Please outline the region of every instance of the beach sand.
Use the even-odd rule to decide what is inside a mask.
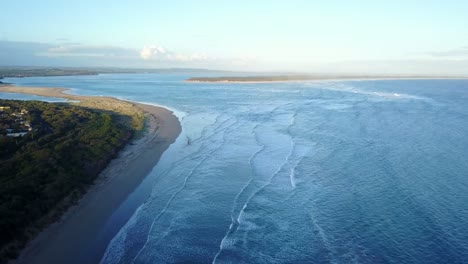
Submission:
[[[144,134],[139,139],[128,144],[99,176],[93,185],[78,203],[67,211],[60,220],[44,230],[33,240],[29,243],[15,263],[98,263],[108,244],[113,234],[108,235],[104,240],[99,236],[99,243],[95,243],[99,235],[111,216],[152,170],[165,150],[174,142],[182,130],[178,119],[170,110],[160,107],[124,101],[109,97],[93,97],[72,95],[63,93],[67,89],[57,88],[47,88],[6,86],[0,88],[0,92],[19,93],[61,98],[80,101],[86,107],[106,109],[115,108],[121,112],[129,111],[142,112],[146,118],[146,128]],[[92,250],[88,247],[93,244]]]

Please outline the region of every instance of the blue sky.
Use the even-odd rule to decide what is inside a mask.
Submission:
[[[149,67],[193,67],[272,71],[390,73],[427,73],[460,74],[468,71],[468,1],[455,0],[437,1],[378,1],[344,1],[334,0],[326,1],[300,0],[276,1],[215,1],[209,0],[187,1],[152,1],[146,0],[124,1],[119,0],[107,1],[88,0],[74,1],[42,0],[38,1],[2,1],[0,21],[0,64],[35,65]]]

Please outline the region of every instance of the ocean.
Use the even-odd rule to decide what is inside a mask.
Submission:
[[[4,80],[18,85],[72,88],[71,93],[87,95],[103,95],[164,106],[174,111],[181,121],[183,131],[177,140],[163,155],[160,161],[144,184],[151,187],[150,195],[141,203],[135,205],[130,217],[108,245],[100,263],[468,263],[468,80],[371,80],[241,84],[183,82],[188,76],[173,74],[105,74],[93,76],[39,77]]]

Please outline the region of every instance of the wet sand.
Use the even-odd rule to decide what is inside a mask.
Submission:
[[[142,114],[146,117],[144,134],[137,140],[129,143],[99,176],[94,184],[77,204],[68,210],[61,219],[44,230],[33,240],[29,243],[15,263],[98,263],[113,235],[108,234],[106,239],[99,238],[100,243],[95,243],[110,217],[151,171],[165,150],[175,141],[181,130],[178,118],[170,111],[165,108],[120,100],[110,97],[98,97],[73,95],[63,93],[67,89],[57,88],[49,88],[5,86],[0,88],[0,92],[18,93],[60,98],[77,101],[83,106],[107,110],[114,109],[120,113],[124,112],[138,118]],[[90,253],[89,245],[94,245]]]

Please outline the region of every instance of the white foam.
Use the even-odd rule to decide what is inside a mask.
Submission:
[[[145,204],[141,204],[137,209],[133,215],[129,220],[124,227],[119,230],[119,231],[109,243],[103,256],[100,261],[100,263],[119,263],[125,253],[125,243],[129,231],[128,230],[136,225],[138,221],[140,213]]]

